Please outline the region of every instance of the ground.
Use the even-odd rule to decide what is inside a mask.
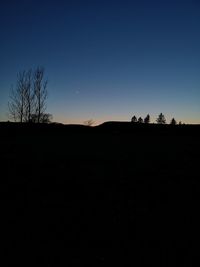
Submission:
[[[180,126],[158,125],[142,125],[127,123],[114,123],[110,122],[97,127],[90,127],[74,125],[69,126],[57,125],[26,125],[7,123],[0,123],[1,171],[2,240],[4,245],[4,254],[8,263],[32,263],[44,266],[57,266],[77,263],[99,265],[112,264],[144,266],[193,266],[198,252],[196,242],[199,238],[199,227],[200,181],[199,173],[200,151],[200,127],[187,125]]]

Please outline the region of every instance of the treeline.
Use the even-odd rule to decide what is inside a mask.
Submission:
[[[150,123],[150,116],[148,113],[147,115],[144,119],[141,117],[140,116],[137,120],[137,117],[135,115],[131,118],[131,122],[134,123]],[[156,123],[161,124],[166,124],[166,120],[164,114],[160,113],[157,118],[156,121]],[[171,125],[176,125],[177,123],[178,122],[174,119],[176,118],[172,118],[170,122]],[[179,123],[180,124],[182,124],[181,120]]]
[[[47,89],[47,81],[44,77],[44,68],[38,66],[35,70],[31,70],[20,72],[17,77],[16,87],[12,87],[10,95],[10,100],[8,104],[9,111],[9,115],[14,121],[23,122],[46,123],[52,121],[52,114],[45,113],[46,109]]]

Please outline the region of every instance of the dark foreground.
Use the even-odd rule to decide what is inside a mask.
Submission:
[[[0,127],[1,197],[1,240],[4,247],[3,253],[7,263],[43,266],[66,266],[70,264],[83,264],[96,266],[103,265],[113,265],[160,266],[194,266],[199,254],[200,202],[200,177],[199,173],[200,155],[200,127],[187,125],[174,127],[153,125],[132,125],[128,123],[116,124],[109,123],[95,128],[79,126],[44,125],[24,125],[1,123]]]

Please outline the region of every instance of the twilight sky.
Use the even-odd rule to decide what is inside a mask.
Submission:
[[[0,7],[0,120],[8,120],[7,105],[11,85],[15,85],[17,72],[43,65],[48,82],[48,112],[53,114],[54,120],[65,123],[81,123],[92,118],[98,124],[107,120],[130,120],[133,115],[145,117],[148,112],[153,122],[160,112],[164,113],[168,121],[173,117],[186,123],[200,123],[200,0],[194,0],[91,0],[1,0]]]

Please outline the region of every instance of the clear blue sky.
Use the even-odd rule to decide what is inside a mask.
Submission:
[[[7,113],[7,105],[10,87],[16,83],[16,76],[19,71],[44,65],[48,82],[48,112],[54,114],[54,120],[66,123],[82,123],[86,120],[92,119],[98,123],[108,120],[130,120],[132,115],[144,116],[149,112],[153,121],[160,112],[165,114],[168,121],[172,117],[187,123],[200,123],[200,0],[194,0],[161,0],[157,1],[151,0],[119,0],[50,0],[46,1],[38,0],[1,0],[0,11],[0,120],[8,120]]]

